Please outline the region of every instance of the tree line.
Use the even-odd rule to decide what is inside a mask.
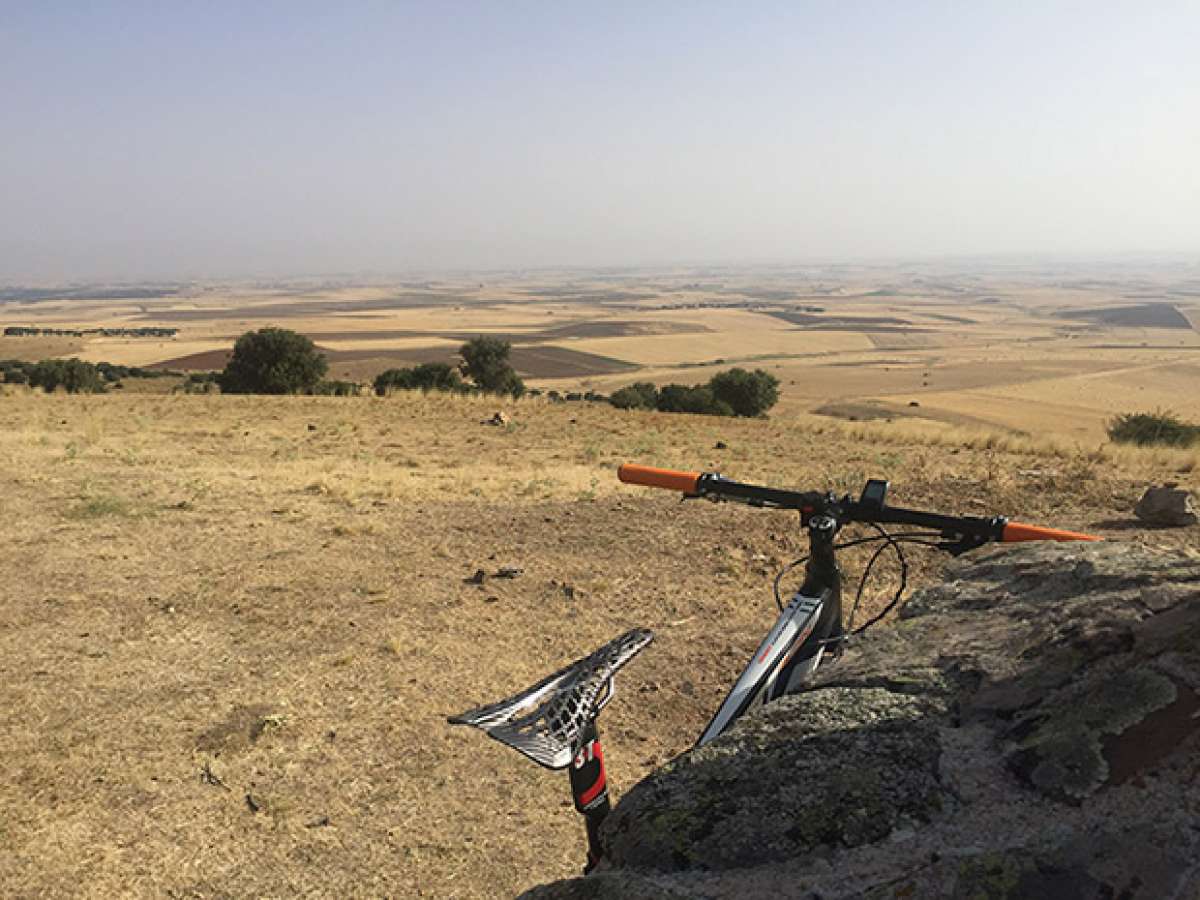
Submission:
[[[50,392],[60,388],[69,393],[99,393],[127,378],[156,378],[178,375],[174,372],[119,365],[106,362],[92,363],[75,358],[67,359],[50,359],[34,362],[12,359],[0,360],[0,383],[27,385]]]
[[[268,327],[241,334],[224,369],[218,373],[192,373],[180,388],[186,391],[208,391],[215,387],[228,394],[319,394],[343,396],[359,394],[359,385],[349,381],[325,380],[329,363],[309,338],[289,329]],[[730,416],[761,416],[774,406],[779,396],[779,379],[760,369],[752,372],[736,368],[716,374],[704,385],[634,383],[607,398],[589,391],[578,399],[608,402],[618,408]],[[479,336],[461,345],[459,365],[436,361],[406,368],[392,368],[375,377],[372,388],[381,397],[397,390],[414,390],[477,393],[516,397],[531,393],[510,362],[511,343],[493,336]],[[36,363],[0,362],[4,382],[28,384],[48,391],[97,392],[123,377],[155,377],[176,373],[58,359]],[[558,399],[556,392],[550,392],[551,399]]]
[[[137,327],[133,328],[117,327],[109,327],[82,329],[65,329],[42,327],[18,326],[8,326],[4,329],[3,336],[62,336],[81,337],[91,335],[98,335],[108,337],[174,337],[179,329],[167,327]]]

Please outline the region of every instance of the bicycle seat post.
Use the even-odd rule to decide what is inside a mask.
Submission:
[[[584,730],[580,737],[580,745],[569,770],[569,776],[575,808],[585,819],[588,846],[587,859],[584,874],[588,874],[600,860],[602,853],[599,837],[600,827],[610,811],[610,802],[607,789],[607,780],[602,747],[599,740],[595,719],[593,719]]]

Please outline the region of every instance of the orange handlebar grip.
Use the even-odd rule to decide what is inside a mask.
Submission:
[[[1087,534],[1048,528],[1016,522],[1009,522],[1004,527],[1002,540],[1006,542],[1041,541],[1103,541],[1102,537]]]
[[[681,492],[687,494],[695,494],[701,473],[656,468],[633,464],[622,464],[618,470],[618,477],[621,482],[628,484],[659,488]]]

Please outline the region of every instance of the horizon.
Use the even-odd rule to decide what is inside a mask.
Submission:
[[[7,13],[0,34],[0,70],[11,127],[0,149],[0,185],[8,214],[0,223],[0,284],[230,280],[252,278],[385,277],[421,273],[956,263],[963,260],[1086,261],[1200,257],[1200,120],[1194,114],[1194,90],[1200,83],[1200,9],[1184,3],[1158,5],[1151,16],[1121,4],[1037,8],[800,4],[617,6],[601,10],[529,3],[509,9],[474,2],[432,11],[416,4],[358,4],[334,14],[321,6],[215,4],[193,11],[114,1],[86,11],[41,6]]]

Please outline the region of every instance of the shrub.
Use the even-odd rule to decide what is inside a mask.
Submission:
[[[373,388],[378,395],[383,396],[390,390],[412,390],[416,389],[464,392],[467,388],[459,372],[447,363],[426,363],[413,368],[391,369],[382,373],[374,379]]]
[[[643,409],[652,410],[657,408],[658,396],[658,388],[651,382],[636,382],[614,392],[609,399],[613,406],[623,409]]]
[[[1129,413],[1116,416],[1108,425],[1107,432],[1111,440],[1120,443],[1130,443],[1142,446],[1155,446],[1190,447],[1200,442],[1200,426],[1183,421],[1169,411],[1157,410],[1152,413]]]
[[[43,360],[25,370],[30,386],[41,387],[48,393],[62,387],[67,393],[100,393],[104,391],[104,384],[96,366],[76,358]]]
[[[717,398],[709,386],[691,386],[676,384],[662,386],[658,393],[657,406],[658,411],[727,416],[731,416],[735,413],[729,404]]]
[[[310,339],[291,330],[271,327],[243,334],[236,342],[232,357],[217,381],[224,393],[286,394],[311,391],[327,372],[327,363],[323,355],[319,354]]]
[[[309,392],[314,395],[335,396],[357,396],[361,393],[360,385],[354,382],[342,380],[325,380],[318,382]]]
[[[214,372],[193,372],[188,374],[183,382],[175,387],[172,391],[190,394],[197,393],[211,393],[217,389],[220,373]]]
[[[777,403],[779,398],[779,379],[760,368],[751,373],[741,368],[734,368],[713,376],[708,385],[717,400],[727,404],[736,416],[753,417],[762,415]]]
[[[509,394],[519,398],[525,391],[524,383],[509,362],[511,343],[495,337],[479,336],[462,345],[459,352],[463,360],[461,368],[463,374],[470,378],[478,389],[486,393]]]
[[[114,382],[128,378],[141,378],[150,379],[169,376],[175,374],[167,370],[156,370],[137,367],[132,367],[104,362],[97,362],[96,366],[102,378],[107,382]]]

